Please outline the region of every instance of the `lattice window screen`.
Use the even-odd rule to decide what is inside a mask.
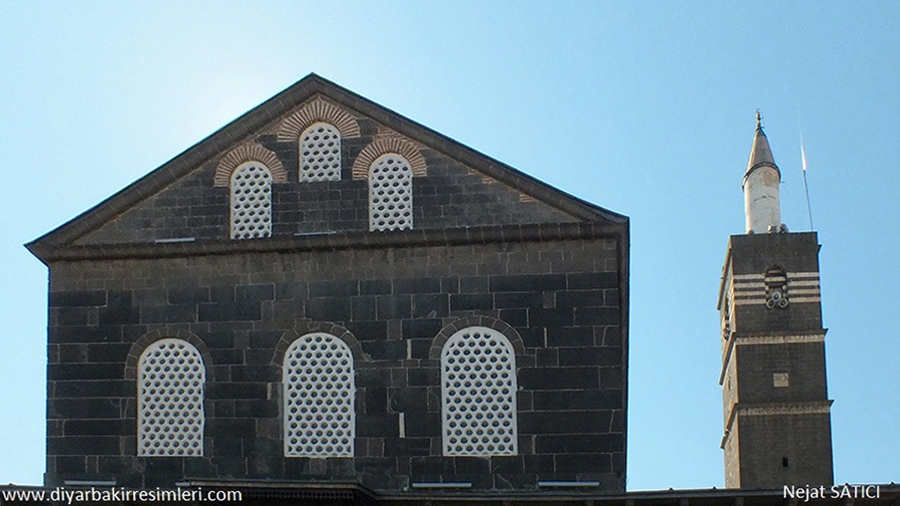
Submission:
[[[168,338],[154,342],[144,351],[139,360],[138,373],[138,456],[203,456],[203,445],[204,411],[203,407],[205,371],[201,356],[197,349],[189,343],[179,339]]]
[[[272,227],[271,218],[271,192],[272,178],[271,171],[262,163],[251,161],[240,165],[234,172],[231,179],[231,239],[244,239],[264,237],[270,236]]]
[[[412,170],[408,161],[399,154],[389,153],[378,158],[372,163],[369,172],[370,230],[381,231],[409,229],[413,229]]]
[[[506,337],[495,330],[483,327],[468,327],[453,334],[443,347],[441,357],[442,412],[443,438],[443,454],[447,456],[477,456],[512,455],[517,453],[515,356],[512,346]]]
[[[330,124],[319,122],[312,125],[301,134],[300,141],[301,166],[300,175],[300,181],[333,181],[340,180],[341,160],[341,139],[339,131]]]
[[[312,333],[297,339],[287,350],[283,363],[284,414],[284,456],[325,457],[353,457],[355,429],[355,413],[354,408],[355,384],[352,354],[348,345],[333,335],[322,333]]]

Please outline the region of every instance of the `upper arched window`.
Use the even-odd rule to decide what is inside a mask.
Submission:
[[[412,187],[413,173],[409,162],[401,155],[394,153],[387,153],[374,160],[369,169],[369,201],[370,205],[369,218],[370,230],[377,231],[413,229],[413,202]]]
[[[337,337],[324,333],[312,333],[303,336],[292,343],[285,354],[283,367],[284,431],[284,455],[291,457],[353,457],[355,430],[355,385],[352,353],[348,345]]]
[[[333,181],[340,180],[341,162],[341,138],[340,133],[333,125],[322,122],[316,122],[309,127],[300,135],[299,148],[301,161],[300,166],[300,181]]]
[[[138,404],[137,451],[139,456],[203,456],[203,450],[204,408],[203,410],[205,370],[200,353],[192,344],[179,339],[167,338],[152,343],[141,355],[138,365]]]
[[[775,266],[766,271],[764,275],[764,281],[766,297],[766,306],[770,309],[778,307],[783,309],[789,305],[788,292],[788,281],[786,272],[781,267]]]
[[[234,171],[231,178],[231,239],[247,239],[271,236],[272,227],[271,212],[271,197],[272,173],[264,164],[256,161],[248,161],[237,167]]]
[[[457,331],[444,344],[441,355],[441,367],[443,454],[447,456],[477,456],[512,455],[517,453],[516,398],[515,354],[511,343],[501,332],[485,327],[474,326]]]

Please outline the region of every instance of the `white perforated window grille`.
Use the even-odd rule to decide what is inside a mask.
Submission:
[[[370,167],[369,174],[370,230],[381,231],[409,229],[413,229],[412,170],[408,161],[400,155],[393,153],[388,153],[376,159]]]
[[[339,131],[330,124],[319,122],[312,125],[303,132],[300,137],[300,148],[301,160],[300,181],[333,181],[340,180],[341,160],[341,139]]]
[[[495,330],[483,327],[468,327],[453,334],[443,347],[441,357],[443,454],[449,456],[477,456],[512,455],[517,453],[515,356],[512,346],[506,337]]]
[[[201,355],[196,348],[189,343],[179,339],[168,338],[154,342],[144,351],[139,360],[138,373],[138,456],[203,456],[204,411],[203,407],[205,371]]]
[[[231,239],[246,239],[271,236],[271,194],[272,176],[270,170],[264,165],[258,162],[252,161],[240,165],[234,172],[231,179]]]
[[[353,457],[355,429],[355,413],[354,408],[355,384],[352,354],[348,345],[333,335],[322,333],[312,333],[297,339],[287,350],[283,363],[284,415],[284,455],[291,457]]]

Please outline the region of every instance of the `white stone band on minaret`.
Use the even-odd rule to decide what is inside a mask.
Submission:
[[[772,230],[779,230],[781,223],[779,190],[780,176],[777,169],[769,166],[760,166],[747,174],[744,180],[745,214],[746,218],[746,233],[766,233]]]

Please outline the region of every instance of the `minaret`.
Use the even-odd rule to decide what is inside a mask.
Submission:
[[[721,446],[725,454],[726,488],[779,489],[785,485],[832,485],[833,477],[830,412],[831,401],[827,394],[824,341],[826,330],[822,327],[817,236],[815,232],[789,233],[781,223],[778,187],[780,176],[757,114],[757,127],[747,171],[743,179],[747,234],[730,236],[718,301],[721,318],[723,363],[719,381],[723,389],[724,433]]]
[[[781,173],[774,161],[769,144],[761,125],[761,114],[757,112],[757,126],[747,170],[743,178],[742,187],[744,193],[746,224],[746,233],[764,233],[772,231],[780,231],[781,226],[779,187],[781,180]]]

